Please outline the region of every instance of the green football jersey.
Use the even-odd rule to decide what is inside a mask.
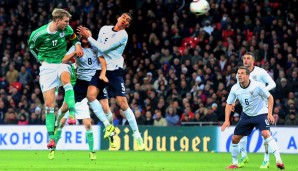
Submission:
[[[78,42],[78,39],[72,28],[68,25],[64,30],[59,30],[54,33],[50,33],[48,32],[48,28],[50,23],[49,23],[45,25],[32,32],[29,39],[28,43],[29,45],[30,51],[38,60],[38,61],[42,62],[44,61],[48,63],[61,63],[62,60],[66,53],[67,43],[66,39],[67,39],[71,40],[74,45]]]

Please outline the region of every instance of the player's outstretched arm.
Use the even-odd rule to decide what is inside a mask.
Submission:
[[[67,64],[72,58],[76,56],[76,52],[72,52],[74,53],[71,53],[67,55],[66,54],[62,60],[62,63]]]
[[[106,69],[107,71],[106,66],[106,61],[103,56],[99,56],[98,58],[101,64],[102,68],[99,78],[101,80],[102,80],[107,83],[109,82],[108,78],[106,76]]]
[[[102,53],[104,53],[119,46],[123,43],[127,41],[127,37],[125,36],[118,37],[113,41],[108,41],[104,43],[101,43],[96,40],[92,37],[90,32],[88,32],[87,28],[82,26],[79,26],[77,29],[77,33],[88,39],[88,41]]]
[[[230,115],[232,111],[232,104],[226,104],[225,111],[225,121],[221,127],[221,131],[223,131],[228,127],[230,126]]]
[[[62,60],[62,63],[67,64],[70,60],[76,56],[77,56],[76,50],[75,49],[73,45],[68,51]]]

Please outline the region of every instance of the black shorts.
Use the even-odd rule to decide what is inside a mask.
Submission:
[[[234,135],[239,135],[246,136],[250,134],[254,128],[258,129],[261,131],[266,130],[270,130],[270,124],[267,118],[267,114],[262,114],[255,116],[249,116],[242,112],[241,115],[241,117],[235,128],[234,133]]]
[[[99,93],[97,97],[99,100],[102,99],[107,99],[109,98],[107,90],[108,83],[104,82],[104,81],[99,79],[99,77],[101,70],[97,70],[95,74],[92,78],[89,84],[90,85],[92,85],[98,88],[99,89]]]
[[[89,87],[89,81],[88,81],[77,79],[75,84],[73,88],[74,89],[75,101],[76,102],[81,102],[87,95],[88,85]]]
[[[106,75],[109,80],[108,87],[108,93],[109,97],[124,96],[126,96],[124,78],[124,72],[121,67],[119,69],[112,71],[107,71]]]

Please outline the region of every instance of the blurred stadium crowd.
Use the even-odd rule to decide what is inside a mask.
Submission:
[[[211,122],[217,125],[224,120],[224,109],[228,93],[232,85],[236,82],[235,78],[237,67],[242,65],[241,57],[246,51],[253,52],[256,57],[256,65],[265,69],[272,77],[278,86],[271,92],[276,100],[273,113],[276,120],[276,125],[298,125],[297,111],[298,101],[298,41],[297,0],[210,0],[211,10],[204,16],[195,16],[189,12],[189,0],[108,0],[104,1],[90,0],[0,0],[0,60],[1,64],[0,75],[0,124],[45,124],[45,119],[42,94],[39,85],[39,64],[29,52],[27,44],[28,37],[33,30],[49,22],[51,18],[51,12],[56,6],[68,10],[73,15],[70,24],[73,29],[82,24],[90,29],[96,39],[99,29],[104,25],[112,25],[116,23],[116,17],[123,12],[131,12],[133,16],[133,24],[128,28],[129,40],[124,54],[125,62],[125,82],[127,97],[137,119],[138,125],[151,125],[162,126],[183,125],[189,123]],[[114,125],[126,125],[127,121],[112,98],[110,103],[114,118]],[[236,110],[233,115],[233,124],[237,123],[241,109],[240,105],[236,105]],[[63,90],[57,94],[57,109],[63,103]],[[99,121],[93,115],[94,123]]]

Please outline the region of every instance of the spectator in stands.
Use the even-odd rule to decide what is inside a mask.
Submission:
[[[18,125],[28,125],[29,123],[29,122],[26,115],[25,114],[21,114],[19,117],[18,121]]]
[[[276,92],[275,90],[274,97],[276,98],[280,98],[278,99],[285,100],[286,98],[288,93],[290,92],[291,88],[288,83],[287,79],[285,78],[283,78],[279,81],[281,81],[281,85],[276,87]]]
[[[19,74],[19,78],[18,81],[22,83],[22,84],[24,87],[27,83],[32,81],[32,78],[30,73],[28,73],[24,65],[23,67],[22,65],[21,70]]]
[[[153,125],[154,121],[152,116],[152,112],[149,110],[150,111],[146,111],[145,116],[144,126],[145,125]]]
[[[7,80],[9,84],[11,84],[17,81],[19,74],[19,72],[15,69],[13,64],[10,64],[9,67],[9,71],[7,71],[6,76],[6,80]]]
[[[7,108],[6,110],[5,105],[2,99],[0,97],[0,125],[4,124],[5,114],[7,112]]]
[[[205,115],[201,116],[202,121],[211,122],[217,122],[217,114],[213,112],[215,111],[212,110],[212,107],[208,107],[207,111],[207,115],[206,113]]]
[[[182,114],[180,119],[181,123],[184,118],[185,120],[185,115],[187,115],[187,120],[193,120],[194,118],[194,113],[193,113],[189,103],[186,103],[184,112]]]
[[[296,118],[296,113],[295,112],[291,112],[287,115],[290,115],[286,118],[285,125],[298,125],[298,118]]]
[[[167,122],[167,126],[175,126],[179,125],[179,120],[180,120],[178,115],[176,114],[176,110],[171,106],[169,106],[166,111],[166,118],[165,118]]]
[[[6,114],[5,113],[4,123],[7,124],[16,124],[18,123],[17,116],[13,108],[9,108]]]
[[[41,124],[40,115],[39,115],[34,112],[32,114],[31,112],[29,123],[31,125],[40,125]]]
[[[140,125],[144,125],[144,117],[142,115],[140,110],[134,110],[135,115],[137,124]]]
[[[155,109],[155,117],[153,125],[156,126],[167,126],[167,120],[162,116],[162,112],[161,111],[157,109],[156,111]]]
[[[9,85],[8,80],[7,82],[6,77],[1,76],[1,73],[0,76],[0,89],[7,89]]]
[[[275,126],[281,125],[285,125],[284,121],[280,120],[279,115],[277,113],[273,113],[273,116],[274,120],[275,120],[273,125],[277,125]]]
[[[239,113],[235,112],[233,115],[231,125],[236,125],[238,122],[240,118],[240,117]]]

